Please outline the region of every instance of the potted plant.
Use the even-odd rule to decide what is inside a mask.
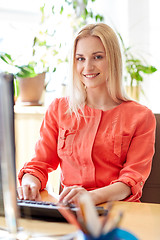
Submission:
[[[94,14],[92,10],[88,6],[88,2],[93,2],[96,0],[70,1],[64,0],[61,4],[55,6],[50,2],[45,2],[40,8],[41,17],[40,18],[40,28],[35,36],[33,40],[32,51],[30,60],[21,65],[21,60],[19,61],[13,57],[8,53],[0,53],[0,59],[12,67],[11,73],[14,73],[15,81],[15,97],[19,97],[19,98],[23,104],[36,105],[40,105],[39,99],[44,88],[45,90],[49,82],[45,83],[45,73],[52,73],[56,71],[58,64],[63,63],[68,61],[67,55],[64,54],[67,45],[65,38],[59,38],[58,33],[62,23],[64,29],[64,23],[62,15],[67,19],[68,17],[68,23],[73,30],[73,32],[82,25],[86,24],[88,19],[94,19],[94,21],[102,21],[104,17],[98,14]],[[29,99],[26,98],[27,91],[30,94]],[[28,91],[24,90],[24,86],[28,85],[27,90]],[[34,91],[36,83],[32,83],[35,81],[38,85]],[[37,98],[33,99],[34,95]]]
[[[157,69],[153,66],[147,63],[142,57],[136,56],[132,53],[132,48],[130,47],[126,47],[124,43],[123,39],[120,33],[118,31],[117,33],[120,39],[122,46],[124,58],[124,66],[125,74],[124,79],[126,83],[126,90],[129,96],[134,99],[138,101],[139,101],[139,99],[140,91],[144,93],[141,85],[144,80],[144,74],[151,74],[157,71]]]
[[[48,39],[54,36],[49,34],[45,26],[45,19],[49,16],[45,17],[44,12],[45,4],[40,8],[41,16],[40,27],[33,39],[33,42],[29,59],[22,60],[21,56],[15,57],[11,56],[11,54],[3,52],[0,52],[0,59],[5,63],[9,65],[3,68],[14,75],[14,94],[16,101],[18,97],[18,100],[24,105],[41,105],[40,99],[42,95],[43,90],[45,90],[50,81],[45,82],[46,73],[52,73],[56,71],[56,67],[55,64],[52,64],[54,58],[58,53],[58,47],[53,44],[48,44]]]
[[[37,62],[32,61],[25,65],[18,65],[14,59],[9,54],[5,53],[0,53],[0,59],[12,67],[10,71],[9,69],[8,72],[11,72],[14,76],[14,94],[16,101],[18,96],[20,101],[24,105],[41,105],[40,100],[42,93],[46,86],[45,81],[45,75],[48,70],[48,69],[43,68],[41,71],[37,72],[36,70],[37,66]]]

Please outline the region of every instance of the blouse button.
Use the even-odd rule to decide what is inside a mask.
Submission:
[[[140,182],[140,185],[143,186],[143,182]]]

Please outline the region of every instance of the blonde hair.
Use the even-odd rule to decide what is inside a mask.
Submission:
[[[74,42],[73,50],[72,55],[72,73],[71,86],[70,84],[71,89],[69,101],[69,105],[70,111],[75,113],[77,115],[80,109],[83,113],[83,108],[85,104],[86,98],[86,94],[85,87],[76,75],[75,60],[76,49],[78,40],[85,37],[92,36],[99,37],[105,49],[106,54],[108,61],[108,74],[109,78],[107,83],[108,91],[111,97],[115,102],[119,103],[122,101],[128,101],[129,99],[127,98],[123,89],[122,80],[122,59],[121,52],[117,36],[111,27],[103,23],[99,23],[95,24],[91,24],[87,25],[80,30],[75,39]]]

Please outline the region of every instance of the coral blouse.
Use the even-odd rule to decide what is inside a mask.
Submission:
[[[45,188],[48,178],[48,173],[56,169],[60,163],[61,171],[61,182],[63,186],[79,185],[88,190],[96,189],[118,182],[122,182],[128,185],[131,189],[132,193],[129,197],[124,200],[129,201],[139,201],[142,194],[142,188],[151,170],[152,158],[154,153],[155,133],[156,121],[153,113],[148,108],[133,101],[123,102],[113,109],[105,111],[91,108],[86,105],[84,108],[85,118],[81,116],[79,122],[74,114],[66,114],[68,107],[68,103],[66,98],[60,98],[54,100],[49,107],[46,113],[40,129],[40,138],[35,147],[35,155],[31,161],[26,163],[19,173],[19,178],[20,182],[24,173],[29,173],[38,177],[41,182],[42,189]]]

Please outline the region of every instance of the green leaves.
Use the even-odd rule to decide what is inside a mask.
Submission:
[[[41,24],[44,23],[45,17],[44,11],[45,5],[45,3],[41,8],[40,6],[41,18]]]
[[[153,66],[147,66],[139,65],[136,67],[140,70],[138,71],[141,71],[146,74],[151,74],[157,71],[157,69]]]
[[[62,15],[64,8],[65,7],[61,6],[60,14]]]
[[[75,9],[76,9],[78,5],[78,2],[77,1],[73,1],[72,5],[74,10]]]
[[[122,45],[125,62],[125,67],[126,71],[128,74],[128,76],[125,76],[125,80],[128,82],[130,82],[130,86],[132,87],[133,81],[134,79],[136,81],[137,85],[144,80],[144,78],[143,74],[151,74],[157,71],[157,70],[155,67],[144,62],[144,59],[135,57],[132,52],[132,48],[130,46],[126,48],[122,37],[120,33],[116,31],[118,35]]]
[[[96,21],[96,23],[99,19],[101,23],[104,19],[104,17],[102,15],[98,14],[95,16]]]
[[[33,77],[37,75],[35,71],[36,62],[35,64],[35,62],[31,62],[27,65],[18,66],[18,65],[14,63],[16,61],[14,60],[13,60],[10,54],[5,53],[1,53],[0,55],[0,59],[5,62],[5,63],[14,67],[15,68],[15,72],[18,72],[14,74],[15,77],[19,77],[24,78],[29,77]]]
[[[126,69],[131,79],[131,86],[133,82],[133,78],[134,79],[137,81],[141,81],[142,83],[143,79],[143,76],[141,75],[142,73],[147,74],[151,74],[155,72],[156,71],[158,70],[153,66],[151,65],[143,65],[142,61],[139,59],[133,57],[133,55],[129,54],[131,55],[127,55],[126,62]]]
[[[35,77],[37,75],[34,69],[35,65],[34,67],[35,64],[31,65],[33,64],[29,64],[27,65],[19,66],[15,65],[15,67],[16,67],[21,70],[15,75],[18,77],[22,78]]]
[[[10,55],[6,53],[2,53],[1,55],[0,53],[0,58],[6,63],[12,65],[14,64],[14,60],[12,59],[11,55]]]

